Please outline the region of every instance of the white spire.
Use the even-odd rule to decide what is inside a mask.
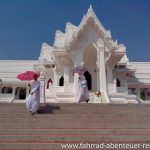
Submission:
[[[90,9],[89,7],[88,12],[92,12],[93,13],[94,12],[91,4],[90,5]]]
[[[90,5],[90,10],[93,10],[91,3]]]

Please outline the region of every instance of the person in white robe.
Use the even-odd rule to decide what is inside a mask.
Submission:
[[[75,96],[75,103],[77,103],[79,98],[80,91],[79,88],[80,90],[79,81],[78,83],[79,74],[77,73],[72,74],[74,75],[74,82],[73,87],[74,91],[73,89]]]
[[[89,99],[89,94],[88,89],[87,82],[84,75],[83,74],[79,74],[78,84],[78,88],[77,91],[78,89],[77,94],[78,92],[77,96],[78,95],[77,99],[77,103],[85,102],[88,103]]]
[[[26,99],[26,106],[27,110],[31,112],[33,116],[35,114],[36,114],[39,108],[40,102],[40,81],[37,80],[37,75],[34,75],[34,80],[31,86],[31,91],[29,95]]]

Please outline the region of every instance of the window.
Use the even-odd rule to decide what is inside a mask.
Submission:
[[[5,94],[12,94],[13,88],[11,87],[3,87],[2,89],[2,93]]]

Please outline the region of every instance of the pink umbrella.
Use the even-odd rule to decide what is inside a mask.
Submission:
[[[83,74],[88,70],[83,66],[76,66],[76,67],[72,69],[73,74],[74,73]]]
[[[23,81],[27,80],[30,81],[28,80],[33,80],[33,76],[35,75],[39,76],[40,75],[32,71],[27,71],[22,73],[21,73],[17,75],[17,78]]]

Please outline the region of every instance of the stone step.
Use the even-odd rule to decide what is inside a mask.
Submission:
[[[42,142],[43,143],[27,142],[4,142],[0,143],[0,150],[60,150],[62,149],[61,145],[62,143],[55,142],[51,143],[53,142],[49,143],[51,142],[47,143],[46,141],[46,143]]]
[[[146,135],[146,136],[150,135],[150,128],[132,128],[134,129],[128,128],[94,128],[96,129],[90,128],[51,128],[47,129],[43,128],[35,129],[27,128],[29,129],[0,129],[0,135],[7,135],[5,136],[12,135],[41,135],[58,134],[68,134],[66,135],[73,134],[82,134],[91,135],[91,134],[98,135],[103,134],[124,135]]]
[[[18,116],[16,116],[12,117],[12,115],[7,117],[5,116],[1,116],[0,119],[1,123],[4,122],[26,122],[30,121],[35,122],[39,122],[41,118],[44,122],[58,121],[62,121],[63,118],[65,121],[69,120],[73,121],[80,120],[91,121],[101,121],[103,119],[105,121],[110,120],[114,120],[115,117],[116,122],[120,120],[125,121],[131,121],[131,122],[137,119],[143,122],[144,121],[150,121],[150,118],[145,118],[149,116],[148,114],[146,115],[143,114],[139,115],[134,114],[129,116],[128,114],[121,114],[123,115],[117,114],[85,114],[55,114],[55,117],[54,114],[37,114],[33,116],[29,114],[25,115],[27,116],[21,116],[21,118],[18,114],[13,114]]]
[[[115,128],[150,128],[150,124],[148,123],[142,123],[138,122],[132,123],[124,123],[124,122],[119,124],[117,123],[113,123],[107,122],[108,123],[103,122],[101,123],[93,122],[95,123],[88,122],[84,122],[85,121],[81,122],[71,122],[73,123],[55,122],[46,124],[36,123],[18,123],[10,124],[8,123],[4,124],[0,124],[0,129],[29,129],[27,128],[35,129],[33,128],[37,129],[42,128],[42,129],[44,128],[48,129],[46,128],[63,128],[67,127],[78,128],[94,128],[92,129],[99,128],[110,128],[108,127]]]
[[[16,115],[12,117],[12,116],[7,117],[5,116],[7,118],[1,117],[0,116],[0,120],[1,124],[12,124],[13,126],[14,122],[16,124],[27,123],[32,124],[30,123],[37,124],[44,124],[40,121],[42,120],[46,124],[50,124],[54,122],[57,123],[64,122],[64,123],[69,121],[73,123],[77,121],[80,122],[93,123],[97,122],[110,123],[119,123],[117,124],[124,123],[148,123],[150,122],[150,118],[146,118],[146,115],[145,117],[141,116],[134,115],[130,116],[125,115],[119,116],[121,115],[109,115],[111,116],[103,115],[95,115],[95,116],[84,114],[83,116],[82,114],[78,115],[73,115],[69,114],[65,115],[61,114],[61,115],[58,114],[54,116],[53,115],[46,117],[45,115],[42,119],[42,116],[38,116],[40,115],[38,114],[34,116],[31,116],[31,114],[28,118],[26,114],[26,116],[23,116],[19,117],[16,113]]]
[[[20,142],[19,143],[13,142],[9,142],[1,143],[1,149],[4,150],[58,150],[67,149],[71,150],[88,149],[98,149],[97,145],[99,144],[99,149],[104,150],[106,150],[106,148],[100,148],[104,145],[109,144],[108,146],[113,143],[116,144],[124,144],[122,143],[128,144],[132,144],[130,143],[137,145],[142,143],[138,141],[133,140],[135,141],[125,142],[127,141],[115,142],[106,142],[100,141],[88,142],[80,142],[82,141],[76,142],[69,142],[71,143],[65,142],[51,142],[47,143],[42,142],[42,143]],[[142,145],[141,146],[141,147],[135,149],[138,150],[142,150],[143,148],[141,149]],[[143,141],[142,144],[147,144],[148,143]],[[126,150],[130,150],[132,149],[126,148]],[[93,145],[88,145],[91,144]],[[71,148],[68,147],[70,146]],[[119,150],[121,150],[120,148]],[[81,145],[82,144],[84,145]],[[80,147],[81,146],[83,147]]]
[[[0,150],[51,150],[55,150],[62,149],[61,146],[62,143],[79,143],[83,142],[88,143],[112,142],[119,143],[150,143],[150,105],[136,105],[130,104],[126,105],[118,104],[60,104],[50,104],[41,104],[40,113],[33,116],[27,111],[24,104],[0,104]]]
[[[128,134],[49,134],[45,135],[41,134],[33,135],[27,134],[29,135],[21,135],[16,134],[12,135],[0,135],[0,143],[10,142],[29,142],[34,143],[32,142],[39,143],[45,142],[43,143],[60,142],[77,142],[81,141],[84,142],[89,141],[87,142],[98,141],[103,141],[107,142],[111,141],[116,142],[127,141],[125,142],[136,141],[140,142],[145,141],[150,141],[150,134],[138,134],[134,135]]]
[[[121,109],[119,108],[124,109],[133,109],[133,108],[137,110],[138,109],[148,109],[150,106],[149,104],[143,105],[145,104],[141,105],[143,104],[134,105],[136,104],[92,104],[94,103],[90,104],[83,104],[85,103],[77,104],[71,104],[67,103],[63,104],[65,103],[57,104],[52,104],[48,103],[46,104],[41,104],[41,107],[47,106],[48,107],[56,107],[64,109],[65,108],[76,108],[83,107],[84,109],[85,105],[87,107],[94,108],[109,109],[107,108],[112,109],[116,109],[114,108]],[[11,104],[0,104],[0,108],[4,108],[5,110],[6,106],[8,108],[19,108],[17,109],[22,108],[20,109],[25,108],[25,103],[13,103]]]

